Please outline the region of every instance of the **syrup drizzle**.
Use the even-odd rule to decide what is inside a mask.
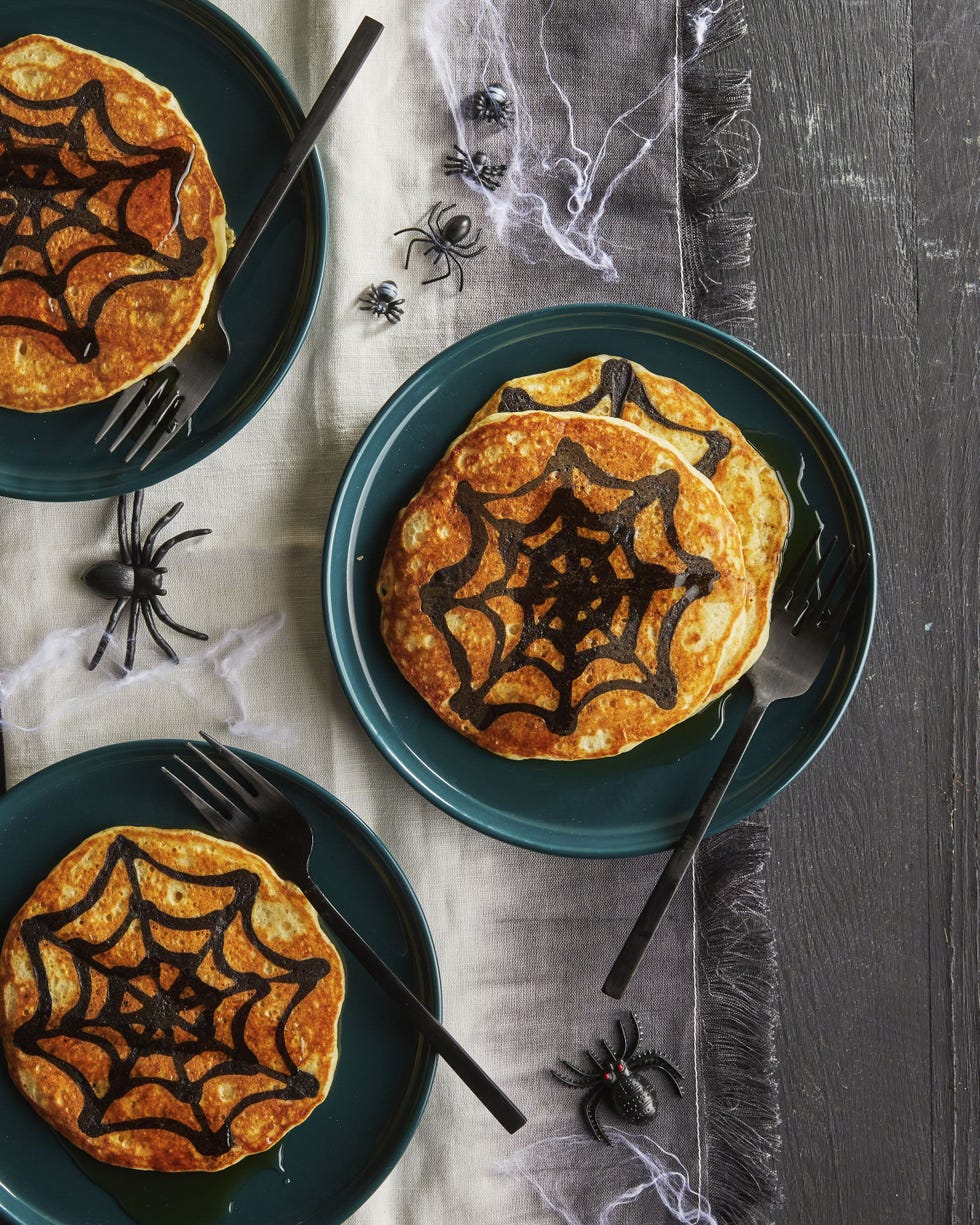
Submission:
[[[599,382],[593,391],[575,403],[559,405],[539,404],[523,388],[505,387],[497,412],[543,411],[560,412],[578,411],[588,413],[608,396],[611,403],[610,415],[621,418],[627,402],[634,404],[649,418],[666,429],[697,435],[704,439],[707,449],[694,467],[709,479],[713,476],[720,462],[730,452],[731,442],[722,431],[712,430],[703,431],[671,420],[663,415],[651,400],[643,384],[628,360],[611,357],[602,363]]]
[[[673,637],[685,609],[709,592],[718,574],[708,558],[689,553],[681,547],[673,517],[679,493],[679,475],[673,469],[632,482],[608,474],[575,442],[563,437],[540,474],[509,494],[479,493],[466,481],[459,484],[454,501],[469,523],[471,547],[461,561],[437,571],[421,589],[421,607],[444,638],[461,683],[448,704],[455,713],[482,731],[504,713],[522,712],[539,716],[554,735],[567,735],[575,731],[582,707],[601,694],[618,690],[644,693],[665,710],[676,705],[678,682],[669,662]],[[477,684],[469,655],[450,629],[450,616],[463,608],[480,612],[493,629],[494,643],[487,677]],[[678,569],[642,561],[635,551],[637,515],[659,503],[665,538],[678,561]],[[492,689],[503,676],[522,668],[538,669],[555,699],[553,708],[527,702],[493,702]],[[643,661],[639,640],[641,628],[656,592],[678,588],[684,590],[663,615],[657,635],[655,668]],[[530,524],[492,512],[493,502],[512,502],[551,483],[553,491],[544,510]],[[611,511],[599,512],[586,505],[575,491],[576,476],[605,490],[622,491],[622,499]],[[492,549],[503,563],[503,576],[488,583],[478,594],[459,595],[476,574]],[[518,642],[505,654],[508,627],[491,601],[504,598],[519,606],[522,618]],[[581,690],[583,673],[598,660],[613,660],[621,674]]]
[[[122,139],[110,120],[103,83],[91,79],[70,96],[46,100],[26,99],[0,84],[0,294],[5,283],[20,281],[35,285],[61,318],[58,324],[24,313],[0,314],[0,324],[56,337],[76,362],[89,363],[101,351],[95,327],[108,301],[117,291],[136,282],[183,279],[196,273],[203,261],[206,238],[189,238],[182,223],[179,193],[193,162],[193,148],[141,146]],[[169,255],[157,249],[149,239],[129,226],[127,209],[137,188],[160,175],[166,175],[170,222],[166,237],[177,236],[178,253]],[[144,259],[152,267],[113,278],[94,294],[83,315],[76,314],[68,292],[72,272],[85,260],[110,253]],[[49,249],[53,240],[67,229],[93,238],[56,268]],[[121,156],[100,160],[91,155],[85,119],[96,125]],[[91,206],[98,197],[103,210],[110,205],[115,223],[106,223]],[[30,253],[31,268],[19,267],[18,247]],[[17,112],[38,112],[36,122],[9,111],[11,102]],[[58,110],[72,112],[67,118],[45,117]]]
[[[159,862],[122,834],[109,845],[104,862],[85,896],[68,908],[27,918],[21,932],[36,982],[38,1002],[34,1015],[14,1031],[13,1044],[23,1053],[43,1059],[74,1081],[84,1101],[76,1124],[91,1138],[132,1129],[167,1130],[185,1138],[204,1156],[222,1155],[232,1147],[232,1120],[250,1105],[266,1099],[295,1100],[317,1095],[317,1078],[296,1068],[285,1041],[286,1026],[293,1011],[331,969],[328,961],[318,958],[293,959],[266,946],[255,932],[251,916],[259,885],[258,875],[245,869],[219,874],[191,874]],[[233,890],[232,901],[204,915],[174,916],[143,896],[137,865],[141,861],[175,882]],[[113,934],[99,941],[62,933],[64,928],[103,904],[110,878],[121,863],[129,883],[128,906]],[[295,988],[287,1005],[277,1004],[275,1045],[282,1067],[266,1066],[248,1045],[246,1033],[252,1011],[268,998],[272,985],[287,984]],[[107,1118],[116,1102],[136,1088],[156,1085],[170,1094],[182,1119],[189,1108],[197,1127],[176,1118],[152,1115],[113,1121]],[[227,1076],[262,1076],[276,1086],[239,1097],[215,1127],[209,1123],[201,1102],[210,1080]],[[60,1016],[54,1005],[44,951],[68,954],[77,977],[78,999]],[[248,941],[278,972],[268,977],[232,967],[224,951],[224,936],[236,920]],[[107,1085],[98,1087],[63,1054],[68,1046],[62,1039],[91,1045],[108,1057]],[[102,963],[101,958],[123,939],[131,941],[136,930],[145,955],[135,965]],[[174,951],[159,941],[154,931],[204,932],[203,943],[197,952]],[[141,1057],[162,1055],[172,1059],[176,1079],[140,1074],[136,1066]],[[218,987],[200,976],[203,962],[209,961],[227,983]],[[218,1036],[215,1015],[219,1007],[230,1020],[227,1037]],[[187,1065],[201,1055],[209,1056],[208,1070],[191,1073]],[[93,1004],[97,981],[105,996],[100,1006]]]

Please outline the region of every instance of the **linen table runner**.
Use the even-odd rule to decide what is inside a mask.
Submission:
[[[369,9],[387,29],[319,145],[330,196],[331,232],[323,296],[308,339],[282,386],[247,428],[202,464],[147,491],[147,523],[181,498],[184,527],[209,526],[214,534],[182,551],[178,620],[208,630],[212,640],[174,669],[141,641],[136,672],[122,683],[84,669],[106,616],[78,576],[114,547],[115,502],[52,505],[0,501],[0,669],[7,773],[10,785],[69,754],[123,739],[191,735],[198,729],[283,761],[333,791],[383,837],[411,880],[431,925],[443,976],[446,1023],[531,1115],[528,1128],[509,1138],[443,1067],[418,1133],[397,1169],[354,1218],[358,1225],[503,1222],[594,1221],[615,1194],[629,1190],[652,1148],[601,1150],[583,1133],[575,1093],[551,1080],[547,1069],[609,1030],[620,1010],[598,988],[659,867],[660,858],[580,862],[525,851],[486,838],[427,805],[377,754],[347,704],[329,660],[320,609],[320,556],[333,491],[358,437],[390,394],[414,369],[460,337],[514,312],[570,301],[625,301],[673,309],[743,330],[751,319],[747,222],[722,206],[745,176],[746,129],[728,126],[748,101],[745,77],[717,74],[706,54],[739,31],[736,6],[488,0],[378,0]],[[778,1126],[773,1075],[774,985],[765,883],[766,825],[756,818],[706,843],[630,993],[651,1042],[681,1065],[689,1089],[682,1104],[665,1090],[657,1122],[640,1133],[663,1146],[667,1168],[685,1167],[691,1186],[652,1188],[615,1212],[614,1225],[640,1221],[765,1222],[772,1218]],[[220,6],[265,45],[308,108],[364,10],[352,0],[222,0]],[[464,293],[450,280],[421,288],[421,268],[401,269],[406,243],[392,232],[419,223],[437,199],[454,200],[485,227],[488,251],[466,265]],[[492,199],[442,175],[442,160],[463,139],[514,171]],[[451,114],[479,84],[503,80],[516,104],[513,129],[490,135]],[[393,327],[354,308],[367,285],[394,278],[407,300],[403,322]]]

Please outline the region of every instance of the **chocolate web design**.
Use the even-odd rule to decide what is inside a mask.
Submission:
[[[709,593],[718,574],[708,558],[689,553],[681,547],[674,521],[680,476],[672,469],[632,482],[613,477],[593,461],[579,444],[563,437],[541,474],[509,494],[480,493],[461,481],[454,501],[469,523],[472,547],[461,561],[437,571],[421,589],[421,607],[442,634],[461,684],[448,703],[453,711],[482,731],[504,713],[523,712],[539,716],[554,735],[574,733],[581,709],[603,693],[623,689],[648,695],[664,710],[677,704],[677,679],[670,665],[670,646],[681,616],[693,601]],[[463,609],[478,610],[493,627],[494,643],[487,677],[477,685],[468,652],[449,628],[453,613]],[[643,561],[636,553],[637,516],[659,503],[664,537],[677,560],[677,569]],[[504,676],[525,668],[537,669],[556,700],[553,707],[525,701],[494,702],[492,690]],[[661,619],[656,640],[656,666],[647,665],[639,648],[640,634],[657,591],[683,589]],[[513,502],[549,482],[556,486],[544,510],[530,523],[493,513],[494,502]],[[579,498],[574,486],[581,480],[624,495],[611,511],[594,511]],[[499,555],[503,572],[476,594],[459,595],[478,572],[492,549]],[[508,651],[506,623],[493,600],[505,600],[519,608],[522,618],[518,642]],[[594,663],[611,660],[618,674],[583,687],[582,676]]]
[[[285,1041],[286,1024],[297,1006],[330,970],[329,962],[315,958],[295,960],[269,948],[258,937],[250,920],[260,878],[244,869],[213,875],[190,874],[159,863],[129,839],[119,835],[111,844],[99,873],[85,896],[66,910],[32,916],[21,927],[37,986],[38,1006],[34,1016],[15,1030],[14,1041],[19,1050],[46,1060],[76,1083],[84,1101],[77,1121],[82,1133],[92,1137],[133,1129],[168,1130],[186,1138],[204,1156],[226,1153],[232,1144],[231,1123],[247,1107],[267,1099],[297,1100],[317,1095],[317,1078],[296,1068]],[[233,890],[232,901],[205,914],[180,917],[165,912],[144,896],[136,866],[141,861],[173,882]],[[129,907],[111,936],[92,942],[62,929],[119,904],[119,892],[106,892],[117,865],[122,865],[129,884]],[[107,1117],[123,1096],[149,1084],[165,1090],[174,1098],[175,1115],[185,1116],[189,1107],[196,1127],[178,1118],[150,1115],[110,1121]],[[239,1087],[216,1126],[209,1123],[201,1099],[210,1081],[225,1077],[260,1077],[274,1085],[241,1097]],[[249,1047],[246,1032],[252,1011],[259,1005],[273,1010],[279,1067],[266,1066]],[[77,980],[78,997],[70,1009],[57,1015],[44,949],[68,954]],[[232,967],[225,954],[225,937],[235,920],[256,954],[278,970],[271,977]],[[197,951],[174,951],[158,939],[154,932],[201,933],[204,939]],[[171,1059],[175,1078],[140,1074],[139,1061],[150,1055]],[[125,939],[128,962],[135,936],[143,955],[133,964],[107,965],[102,961]],[[296,987],[286,1004],[270,989],[279,983]],[[78,1052],[80,1067],[65,1057],[66,1048]],[[222,1018],[219,1034],[215,1015],[220,1006]],[[207,1070],[189,1066],[197,1059]],[[86,1043],[97,1049],[85,1056]]]
[[[103,84],[92,79],[70,96],[48,100],[26,99],[0,85],[0,323],[55,336],[77,362],[89,362],[100,353],[95,326],[109,299],[122,288],[137,282],[188,277],[201,266],[207,240],[188,238],[180,215],[179,192],[193,162],[193,150],[136,145],[122,139],[110,121]],[[170,232],[179,240],[177,253],[170,256],[155,248],[149,238],[130,227],[126,213],[136,190],[159,175],[166,175]],[[110,277],[82,310],[75,310],[69,291],[73,271],[86,259],[116,254],[148,263],[148,268]],[[61,318],[61,324],[5,311],[3,286],[18,281],[32,284],[49,299]],[[56,268],[51,245],[67,230],[90,235],[92,240]],[[90,151],[87,125],[94,125],[120,156],[97,159]],[[16,257],[17,247],[29,252],[30,267],[21,266],[24,256]],[[56,114],[68,111],[67,119]]]
[[[626,403],[633,403],[652,421],[668,430],[701,436],[707,448],[694,467],[711,480],[719,464],[731,449],[731,440],[720,430],[702,430],[672,420],[665,416],[652,401],[643,383],[628,360],[608,357],[602,364],[598,383],[591,393],[574,403],[551,405],[536,402],[523,388],[505,386],[497,412],[541,411],[560,412],[576,411],[589,413],[607,396],[610,401],[610,416],[622,418]]]

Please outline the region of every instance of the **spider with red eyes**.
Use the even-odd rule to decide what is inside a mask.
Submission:
[[[672,1083],[678,1095],[683,1097],[682,1073],[656,1050],[648,1049],[635,1054],[642,1040],[642,1031],[635,1013],[629,1012],[635,1034],[629,1041],[622,1019],[616,1022],[620,1040],[620,1051],[616,1055],[607,1042],[601,1041],[607,1057],[602,1060],[596,1058],[589,1049],[585,1053],[597,1069],[591,1072],[580,1069],[563,1060],[559,1061],[568,1073],[552,1069],[553,1076],[566,1085],[590,1090],[580,1104],[584,1119],[597,1140],[607,1144],[612,1143],[596,1117],[597,1106],[604,1098],[619,1116],[630,1122],[639,1123],[655,1118],[658,1108],[658,1097],[651,1083],[641,1072],[646,1069],[654,1069],[663,1073]]]

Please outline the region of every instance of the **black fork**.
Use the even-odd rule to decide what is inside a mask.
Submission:
[[[811,687],[836,642],[855,597],[864,580],[870,558],[864,556],[855,566],[854,547],[837,550],[838,538],[821,554],[819,528],[774,594],[768,646],[746,675],[753,698],[726,752],[603,984],[602,991],[613,998],[621,998],[716,812],[768,707],[775,701],[800,696]],[[827,570],[831,557],[836,557],[832,571]]]
[[[283,877],[298,885],[329,927],[387,994],[400,1004],[416,1028],[494,1116],[511,1134],[523,1126],[527,1118],[348,922],[313,881],[308,870],[313,844],[313,831],[297,808],[255,768],[204,732],[200,733],[218,760],[213,760],[192,742],[186,746],[222,784],[221,788],[179,756],[174,759],[195,779],[198,791],[164,767],[163,772],[180,790],[206,822],[221,836],[238,842],[265,859]]]

